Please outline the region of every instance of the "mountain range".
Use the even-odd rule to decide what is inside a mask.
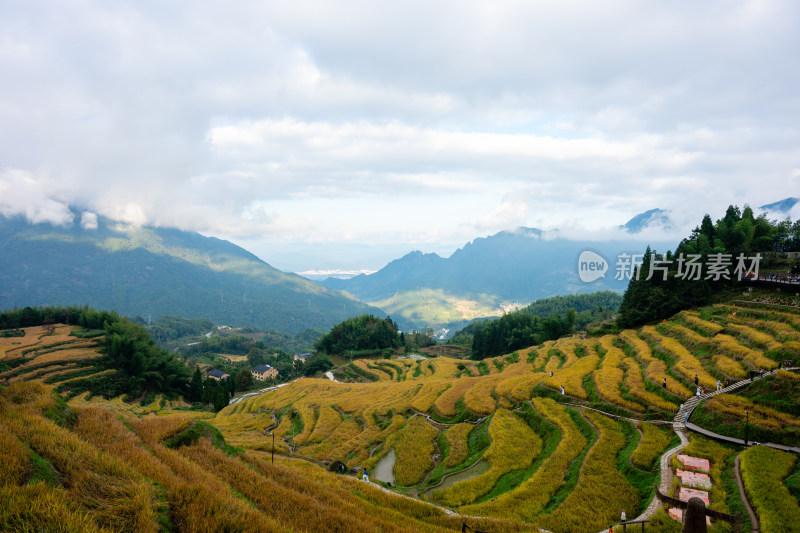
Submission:
[[[623,291],[629,279],[617,275],[619,253],[641,254],[648,245],[659,252],[675,248],[677,242],[653,242],[636,237],[643,229],[655,227],[667,228],[672,224],[667,210],[653,209],[635,216],[621,227],[629,237],[623,240],[566,239],[557,231],[543,232],[535,228],[521,228],[475,239],[445,258],[434,253],[411,252],[389,263],[376,272],[345,279],[328,278],[317,282],[274,268],[260,258],[231,242],[175,229],[132,226],[101,217],[87,217],[74,210],[72,225],[32,224],[20,217],[0,219],[0,309],[45,305],[88,305],[146,319],[167,315],[209,319],[218,324],[253,327],[295,333],[308,328],[327,328],[357,314],[390,315],[403,330],[431,328],[458,329],[472,319],[494,316],[544,297],[607,290]],[[587,281],[578,271],[579,256],[588,251],[605,266],[604,274]],[[788,198],[760,208],[788,212],[799,200]]]
[[[294,274],[281,272],[247,251],[227,241],[174,229],[139,227],[116,222],[100,217],[87,221],[75,211],[72,225],[31,224],[19,217],[0,219],[0,310],[28,306],[88,304],[94,308],[115,310],[123,315],[155,318],[162,315],[209,319],[218,324],[248,326],[294,333],[309,328],[327,328],[349,317],[363,313],[382,314],[381,310],[368,306],[337,290],[327,288]]]
[[[465,321],[483,316],[495,316],[512,307],[550,296],[607,290],[625,290],[628,278],[615,279],[617,258],[619,253],[642,254],[648,243],[643,241],[610,241],[569,240],[548,235],[535,228],[519,228],[514,231],[503,231],[488,237],[475,239],[445,259],[434,253],[412,252],[390,263],[375,273],[346,279],[331,278],[321,281],[326,287],[347,291],[360,300],[383,309],[402,325],[407,324],[411,327],[437,326],[458,327]],[[582,282],[578,275],[578,258],[583,250],[591,250],[606,259],[606,275],[590,283]],[[649,243],[659,250],[673,249],[676,243]]]

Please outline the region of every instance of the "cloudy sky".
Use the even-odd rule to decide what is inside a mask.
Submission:
[[[603,233],[650,208],[668,209],[680,236],[707,212],[718,219],[730,203],[758,205],[800,194],[800,3],[785,1],[473,1],[209,2],[75,0],[68,2],[0,2],[0,213],[65,224],[71,208],[135,223],[178,227],[234,240],[281,269],[377,267],[411,249],[447,253],[472,238],[523,225],[578,234]]]

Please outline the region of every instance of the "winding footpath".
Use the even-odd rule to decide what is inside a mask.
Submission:
[[[758,378],[741,380],[728,386],[718,391],[711,392],[698,396],[694,396],[685,403],[683,411],[678,412],[674,420],[675,424],[685,423],[685,428],[692,431],[713,439],[731,444],[743,446],[749,446],[756,444],[753,440],[746,442],[742,439],[721,435],[705,429],[690,422],[691,414],[700,402],[716,395],[730,392],[739,389],[763,378],[759,377]],[[781,450],[800,454],[800,447],[794,447],[772,443],[756,443],[761,445]],[[763,377],[776,374],[777,370],[764,372]],[[790,371],[799,369],[796,367],[783,369]]]
[[[669,450],[662,455],[660,460],[661,474],[659,489],[663,494],[667,494],[671,491],[673,473],[670,459],[688,445],[687,430],[694,431],[708,437],[740,445],[745,445],[743,440],[716,434],[689,422],[693,410],[704,400],[719,394],[729,393],[751,384],[753,380],[745,379],[734,383],[718,391],[714,391],[698,396],[694,396],[685,402],[674,418],[672,423],[673,429],[681,440],[681,444]],[[739,488],[741,498],[753,524],[753,532],[759,532],[758,519],[748,501],[746,495],[739,471],[739,463],[740,455],[736,455],[735,464],[735,475]],[[637,517],[633,521],[647,520],[655,514],[661,505],[661,501],[654,495],[648,507]],[[800,448],[786,446],[770,443],[762,443],[762,445],[796,453],[800,453]],[[763,376],[774,375],[778,369],[763,373]],[[784,370],[798,370],[794,366]],[[607,533],[607,528],[597,533]],[[751,440],[748,445],[755,444]]]
[[[740,463],[741,453],[736,455],[735,459],[734,470],[735,477],[739,490],[741,500],[750,518],[752,529],[751,528],[752,533],[760,533],[760,523],[749,502],[747,499],[743,482],[740,472]]]

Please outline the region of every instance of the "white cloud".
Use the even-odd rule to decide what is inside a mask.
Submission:
[[[357,0],[343,4],[300,0],[290,3],[222,3],[199,0],[189,8],[161,3],[49,2],[0,3],[0,160],[7,169],[0,174],[0,213],[59,223],[72,221],[68,206],[134,223],[170,225],[217,234],[278,242],[408,242],[452,245],[517,224],[579,233],[589,228],[613,228],[648,208],[670,209],[677,231],[693,227],[706,211],[716,219],[730,203],[764,205],[797,191],[800,136],[796,50],[800,48],[800,4],[770,1],[674,2],[611,0],[600,3],[494,1],[377,3]]]
[[[81,214],[81,227],[85,229],[98,229],[98,219],[97,214],[90,212],[86,211]]]
[[[52,181],[19,169],[8,168],[0,172],[0,213],[6,217],[23,216],[31,223],[50,223],[56,225],[72,225],[73,216],[66,202],[52,198]]]

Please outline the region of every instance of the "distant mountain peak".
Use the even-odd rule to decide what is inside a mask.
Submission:
[[[788,214],[797,203],[800,202],[800,198],[792,197],[788,197],[779,201],[768,204],[763,205],[758,208],[765,211],[784,213]]]
[[[433,252],[429,253],[426,253],[416,250],[406,254],[400,258],[392,261],[386,266],[393,265],[400,265],[412,263],[414,264],[434,262],[443,259],[439,255]]]
[[[638,214],[633,217],[619,228],[633,234],[638,233],[649,227],[660,227],[667,229],[671,229],[671,220],[669,217],[669,211],[658,208],[654,208]]]
[[[543,233],[541,229],[520,226],[515,229],[511,230],[504,230],[495,235],[497,236],[501,235],[518,236],[538,238],[541,237]]]

